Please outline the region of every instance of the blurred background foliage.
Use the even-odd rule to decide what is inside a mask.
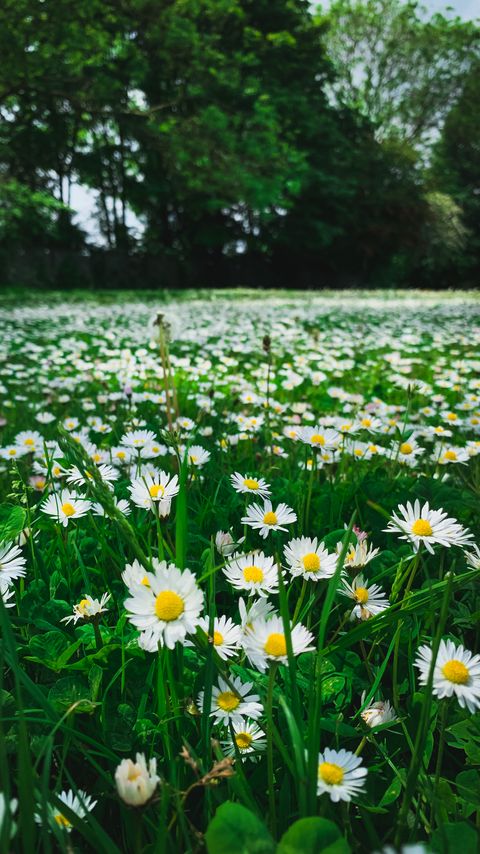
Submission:
[[[449,14],[429,14],[416,3],[399,0],[335,0],[325,9],[300,0],[75,0],[5,0],[0,8],[0,283],[70,286],[186,286],[212,285],[469,287],[477,285],[480,268],[480,26]],[[87,234],[78,226],[74,200],[78,186],[95,190],[95,235]]]

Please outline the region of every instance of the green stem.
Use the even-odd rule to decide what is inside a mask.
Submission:
[[[271,664],[269,676],[266,710],[267,722],[267,768],[268,788],[270,828],[274,837],[276,836],[276,820],[275,797],[273,761],[273,699],[274,687],[277,665],[275,662]]]

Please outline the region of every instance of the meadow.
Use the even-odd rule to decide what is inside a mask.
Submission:
[[[347,854],[351,852],[477,852],[480,841],[480,513],[480,301],[474,293],[303,293],[238,291],[189,294],[5,294],[0,300],[0,609],[2,670],[0,724],[0,851],[191,854]]]

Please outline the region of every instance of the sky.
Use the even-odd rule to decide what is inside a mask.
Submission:
[[[73,209],[77,211],[76,221],[86,232],[92,242],[99,242],[99,235],[95,217],[95,202],[97,194],[92,190],[76,184],[73,189],[71,202]],[[480,18],[480,0],[440,0],[419,0],[431,14],[438,12],[444,12],[448,9],[466,20]],[[131,228],[140,232],[142,228],[141,224],[132,213],[127,218],[127,225]],[[329,0],[322,0],[321,5],[328,8]]]

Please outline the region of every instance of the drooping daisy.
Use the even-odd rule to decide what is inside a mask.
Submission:
[[[213,629],[213,636],[211,637],[215,650],[224,661],[235,655],[239,648],[242,635],[242,631],[241,626],[235,624],[232,619],[224,616],[214,618]],[[198,624],[210,639],[209,631],[210,621],[209,616],[204,616],[199,619]]]
[[[252,759],[257,759],[257,754],[265,751],[267,742],[264,731],[255,723],[248,721],[243,718],[232,723],[233,736],[221,742],[222,749],[226,756],[233,756],[239,753],[242,758],[248,757]]]
[[[261,672],[265,672],[268,666],[273,662],[285,664],[287,660],[287,646],[282,619],[278,616],[273,616],[269,619],[256,619],[246,628],[243,643],[245,652],[251,663]],[[313,650],[313,636],[301,623],[291,627],[291,634],[292,648],[294,656]]]
[[[87,595],[78,603],[73,606],[73,614],[63,618],[59,621],[67,623],[72,622],[75,624],[81,619],[87,621],[108,610],[105,606],[110,597],[110,593],[104,593],[100,600],[92,598],[91,596]]]
[[[270,494],[270,487],[263,478],[255,478],[241,475],[236,471],[231,477],[232,487],[239,493],[254,494],[266,499]]]
[[[361,767],[362,759],[351,752],[344,749],[337,751],[326,747],[324,752],[319,754],[318,761],[318,771],[317,796],[327,793],[333,802],[348,801],[364,790],[367,773],[367,769]]]
[[[385,610],[389,607],[389,602],[381,588],[377,584],[367,585],[362,575],[357,575],[350,584],[344,580],[343,584],[343,588],[338,589],[340,593],[350,598],[356,603],[353,608],[351,615],[351,619],[356,618],[362,620],[366,620]]]
[[[306,426],[297,428],[297,438],[303,443],[320,450],[325,449],[332,449],[337,447],[340,439],[339,434],[337,430],[316,425],[317,426],[311,427]]]
[[[91,502],[78,496],[64,488],[59,494],[55,493],[49,496],[40,506],[40,510],[48,515],[54,517],[56,521],[66,527],[71,520],[75,521],[86,514],[91,509]]]
[[[400,533],[400,539],[409,540],[412,545],[416,552],[422,542],[430,553],[434,553],[433,545],[437,543],[446,547],[467,545],[472,537],[468,530],[463,528],[456,520],[447,516],[443,509],[437,510],[430,510],[428,501],[422,506],[417,498],[413,506],[409,501],[405,506],[399,504],[398,513],[394,513],[385,531],[391,533]]]
[[[239,677],[231,677],[228,684],[223,678],[219,677],[217,686],[212,687],[211,707],[210,716],[214,717],[216,723],[240,722],[243,717],[257,719],[263,714],[263,708],[259,695],[250,693],[254,683],[243,683]],[[204,695],[203,691],[199,693],[197,702],[199,709],[203,709]]]
[[[258,530],[261,537],[266,538],[270,532],[275,530],[288,531],[285,525],[295,522],[297,519],[296,513],[287,505],[283,503],[279,504],[274,511],[270,500],[266,500],[263,507],[258,504],[252,504],[247,508],[246,515],[241,519],[242,523]]]
[[[435,696],[441,699],[455,695],[461,708],[467,708],[473,715],[480,707],[480,656],[465,649],[462,645],[456,646],[452,640],[441,640],[434,669],[432,690]],[[419,680],[421,685],[426,685],[432,660],[432,647],[423,644],[418,650],[416,659],[414,663],[420,672]]]
[[[124,601],[129,620],[136,628],[143,632],[148,630],[151,640],[172,650],[177,642],[183,642],[187,634],[195,633],[203,604],[203,593],[198,587],[193,573],[188,568],[182,571],[172,564],[161,561],[155,568],[155,573],[147,572],[146,577],[149,584],[139,584],[130,588],[131,597]]]
[[[301,576],[306,580],[317,581],[332,577],[335,572],[337,560],[337,555],[329,553],[323,545],[318,543],[317,538],[300,537],[291,540],[284,548],[285,559],[292,577]]]
[[[153,474],[146,472],[140,478],[134,479],[129,487],[132,501],[139,507],[152,510],[157,509],[160,516],[164,517],[170,513],[172,499],[179,493],[179,487],[177,475],[170,477],[165,471],[161,470]]]
[[[11,542],[7,542],[0,546],[0,582],[10,584],[16,579],[26,576],[26,560],[23,556],[19,547]]]
[[[379,726],[388,723],[392,723],[398,719],[393,708],[388,700],[383,701],[370,702],[366,708],[361,712],[361,717],[366,724],[371,728]]]
[[[82,820],[87,813],[92,811],[97,803],[84,791],[79,789],[76,795],[73,790],[63,791],[58,795],[59,800],[61,801]],[[51,821],[56,823],[59,827],[68,832],[72,832],[73,826],[68,818],[64,816],[59,808],[49,805],[49,817]],[[42,822],[40,816],[36,815],[35,817],[38,822]]]
[[[147,571],[136,558],[132,564],[127,564],[121,576],[130,593],[132,593],[134,588],[139,585],[150,586],[150,582],[147,573]],[[154,567],[158,567],[160,563],[155,557],[152,562]]]
[[[241,555],[234,555],[230,562],[222,569],[228,581],[237,589],[248,591],[250,596],[255,594],[265,596],[278,591],[278,570],[274,558],[266,555],[261,551],[255,551],[249,554]]]

